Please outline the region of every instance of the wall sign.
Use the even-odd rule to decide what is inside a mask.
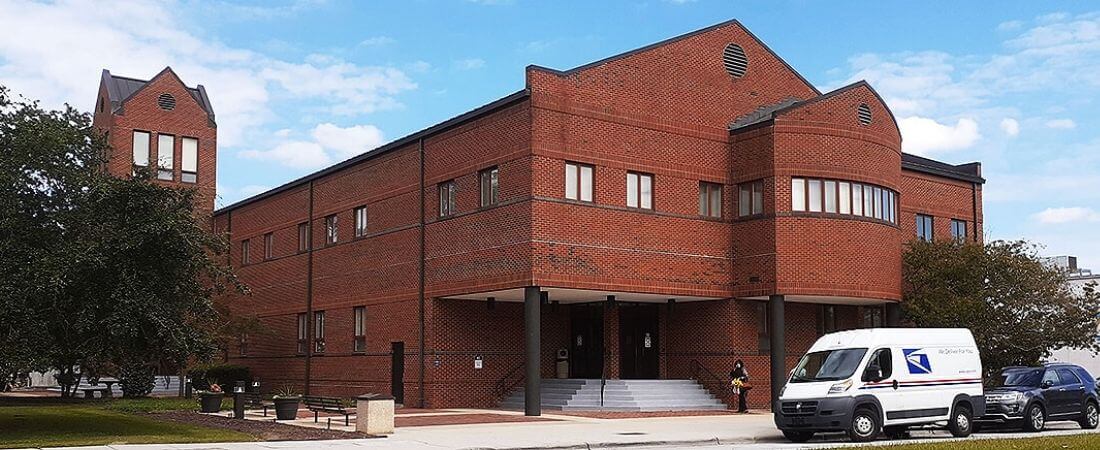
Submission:
[[[483,367],[483,360],[481,356],[479,355],[480,356],[475,356],[474,363],[474,369],[482,369]]]

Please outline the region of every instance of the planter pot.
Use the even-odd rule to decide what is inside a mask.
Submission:
[[[222,400],[225,394],[221,393],[204,393],[200,395],[200,404],[202,413],[215,413],[220,411]]]
[[[296,418],[300,398],[275,398],[273,400],[275,407],[277,420],[292,420]]]

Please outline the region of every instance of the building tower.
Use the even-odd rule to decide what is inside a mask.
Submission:
[[[120,177],[132,176],[135,170],[152,166],[156,173],[155,182],[176,187],[194,188],[198,190],[198,198],[195,209],[203,217],[210,217],[214,207],[217,149],[215,116],[205,89],[202,85],[192,88],[187,86],[169,66],[149,80],[143,80],[113,75],[107,70],[103,70],[92,123],[106,135],[111,148],[107,157],[107,172]]]

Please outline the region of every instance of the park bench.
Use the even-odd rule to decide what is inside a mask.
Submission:
[[[322,412],[333,414],[342,414],[345,418],[345,427],[350,425],[350,416],[356,413],[356,408],[346,408],[339,398],[314,396],[305,396],[301,399],[306,408],[315,413],[315,423],[318,422],[318,414]]]
[[[274,402],[265,402],[260,392],[247,392],[242,394],[241,395],[245,409],[263,409],[263,416],[266,417],[268,409],[274,407]]]
[[[91,385],[83,387],[77,388],[84,393],[84,398],[89,399],[95,398],[94,395],[95,392],[100,392],[100,397],[109,397],[111,396],[109,387],[97,385]]]

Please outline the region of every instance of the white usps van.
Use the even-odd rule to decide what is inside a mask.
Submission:
[[[776,425],[789,440],[805,443],[817,432],[845,431],[853,441],[872,441],[881,430],[891,437],[902,437],[908,427],[930,425],[945,426],[957,437],[971,434],[973,419],[983,415],[985,408],[980,355],[972,335],[968,329],[929,329],[881,328],[845,331],[823,335],[799,361],[781,392],[774,416]]]

